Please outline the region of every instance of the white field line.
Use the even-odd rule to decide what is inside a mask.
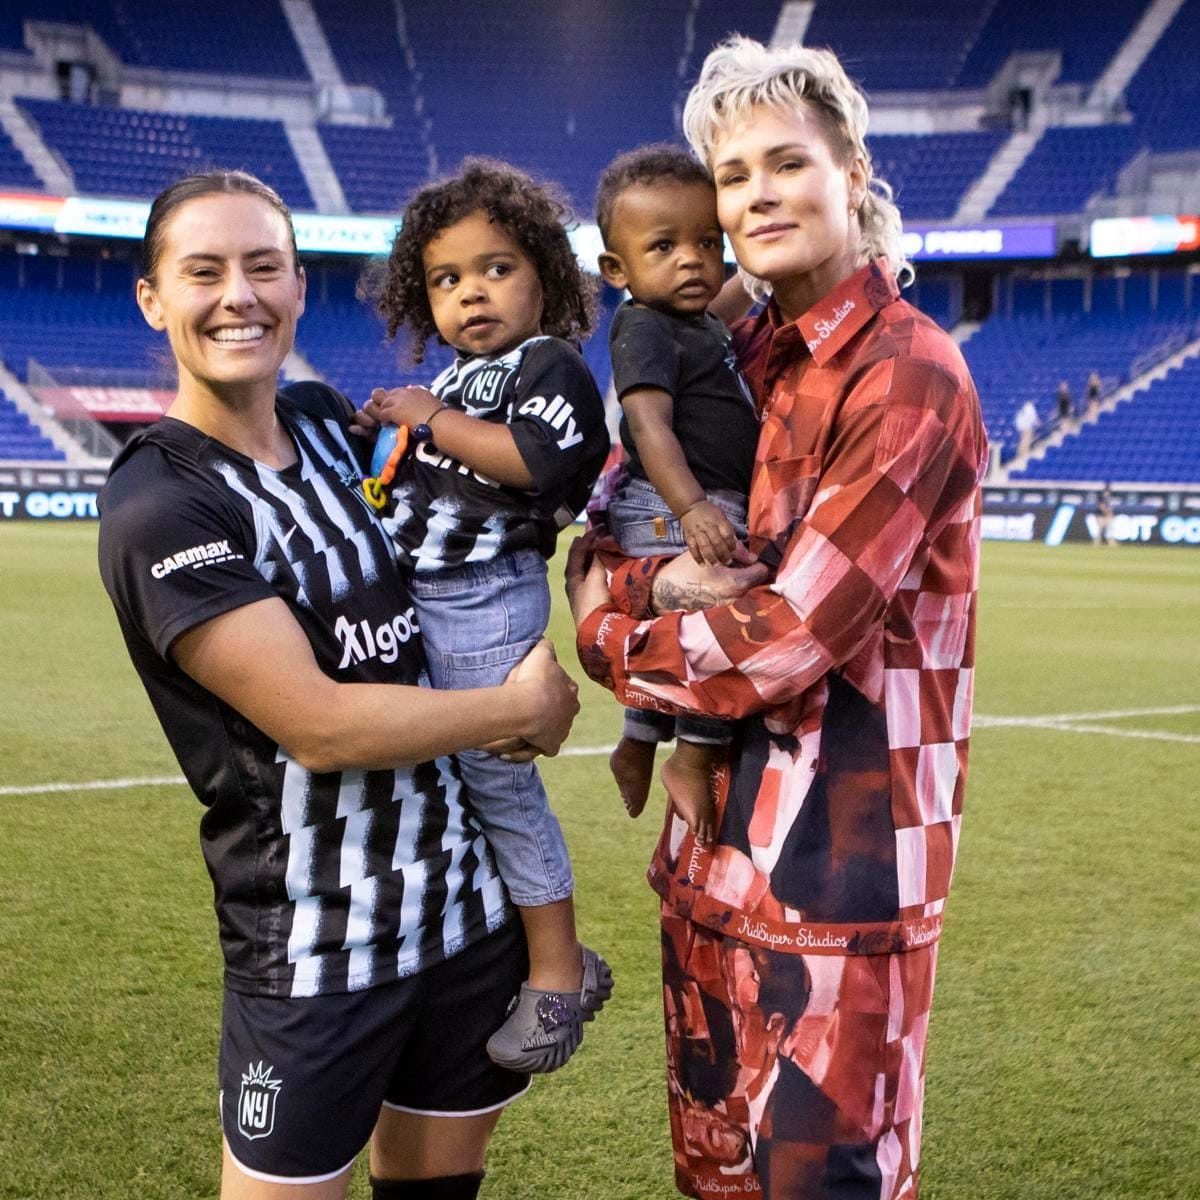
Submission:
[[[973,719],[974,723],[983,727],[1005,724],[1034,724],[1048,722],[1054,723],[1127,718],[1166,715],[1184,715],[1200,712],[1200,705],[1185,705],[1181,706],[1159,707],[1074,713],[1047,714],[1031,717],[996,717],[977,715]]]
[[[1163,731],[1136,730],[1124,729],[1119,727],[1090,724],[1048,724],[1042,727],[1064,732],[1102,735],[1200,745],[1200,735],[1191,735],[1179,734]]]
[[[1166,715],[1185,715],[1200,712],[1200,705],[1117,710],[1068,714],[1053,714],[1035,717],[978,715],[973,718],[973,729],[1014,728],[1042,729],[1054,732],[1088,734],[1200,745],[1200,736],[1158,731],[1130,729],[1093,723],[1096,719],[1119,719]],[[181,775],[21,785],[0,786],[0,797],[90,791],[117,790],[150,786],[182,786],[187,782]],[[597,757],[609,755],[616,748],[612,745],[565,747],[558,757]]]
[[[121,779],[84,781],[72,783],[47,783],[43,784],[4,786],[0,787],[0,796],[15,796],[56,793],[71,793],[85,791],[120,790],[137,787],[183,785],[186,781],[183,776],[153,776]]]

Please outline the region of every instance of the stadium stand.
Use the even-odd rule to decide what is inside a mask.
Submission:
[[[805,36],[806,44],[831,47],[842,59],[848,71],[871,92],[887,90],[919,90],[951,87],[986,20],[989,6],[957,3],[953,0],[918,0],[912,3],[881,5],[872,0],[842,0],[838,3],[817,3]]]
[[[366,128],[350,125],[321,125],[319,132],[326,151],[336,171],[351,209],[357,212],[395,212],[413,189],[430,176],[430,157],[422,133],[428,119],[416,111],[420,79],[412,70],[400,41],[395,11],[389,0],[362,0],[349,7],[340,0],[314,0],[314,6],[340,70],[347,83],[374,86],[385,99],[394,124],[389,128]],[[392,36],[379,36],[384,29]]]
[[[1126,0],[1066,0],[1057,4],[1032,5],[1026,0],[999,0],[990,6],[989,18],[979,31],[953,82],[958,87],[986,87],[1011,54],[1023,51],[1059,51],[1062,57],[1061,83],[1092,83],[1108,64],[1141,15],[1141,7]]]
[[[344,82],[376,89],[384,105],[383,123],[363,109],[342,125],[311,97],[316,130],[351,212],[394,214],[416,186],[473,152],[503,157],[564,185],[582,219],[590,220],[596,176],[615,153],[644,141],[677,137],[681,103],[707,49],[732,28],[767,41],[781,15],[781,0],[742,0],[735,9],[706,0],[612,0],[580,14],[551,0],[473,6],[470,20],[448,20],[445,5],[415,0],[311,0]],[[986,215],[990,218],[1056,218],[1080,229],[1093,207],[1113,195],[1123,168],[1143,155],[1200,150],[1194,113],[1200,109],[1200,0],[1187,0],[1120,95],[1088,98],[1150,1],[1072,0],[1035,10],[1017,0],[961,5],[952,0],[906,0],[882,9],[872,0],[815,0],[804,37],[809,44],[832,46],[869,91],[876,110],[924,110],[910,127],[893,119],[869,140],[879,173],[892,184],[907,222],[950,220],[1012,134],[992,84],[1014,53],[1058,52],[1062,67],[1039,115],[1050,123]],[[1192,332],[1200,309],[1200,286],[1175,270],[1037,280],[989,267],[995,305],[962,268],[939,264],[922,268],[908,296],[947,329],[967,315],[983,323],[963,348],[977,378],[991,434],[1009,456],[1017,443],[1012,416],[1027,397],[1048,416],[1056,384],[1065,377],[1078,401],[1092,369],[1103,375],[1107,394]],[[314,209],[313,195],[281,122],[27,98],[16,102],[53,152],[71,169],[80,194],[147,198],[186,170],[210,164],[244,165],[275,185],[297,212]],[[202,7],[141,0],[25,0],[0,12],[0,57],[25,52],[25,20],[68,22],[93,28],[125,65],[194,81],[196,72],[273,79],[291,96],[309,77],[279,0],[214,0]],[[0,254],[0,356],[19,379],[31,358],[50,370],[73,366],[156,371],[159,342],[130,304],[131,265],[85,258]],[[385,343],[381,323],[353,295],[358,267],[324,260],[311,269],[309,311],[299,330],[298,347],[317,369],[360,402],[379,383],[427,382],[448,358],[438,347],[421,368],[407,367],[404,349]],[[1026,478],[1067,478],[1107,433],[1198,389],[1194,369],[1182,369],[1028,465]],[[24,155],[0,127],[0,188],[39,189]],[[583,349],[603,388],[608,384],[607,323],[619,298],[606,291],[601,328]],[[968,103],[977,106],[969,127],[938,114]]]
[[[949,218],[955,213],[964,193],[986,167],[992,156],[1004,141],[1006,134],[997,131],[920,135],[878,135],[869,138],[869,145],[877,171],[893,188],[896,200],[907,218]]]
[[[648,0],[595,6],[584,24],[568,6],[540,0],[523,6],[526,22],[516,21],[506,8],[477,9],[470,31],[445,20],[434,6],[410,5],[406,11],[408,36],[421,76],[420,88],[441,167],[451,169],[469,152],[503,157],[563,184],[580,214],[590,215],[598,173],[618,153],[640,143],[677,137],[675,110],[709,45],[729,31],[730,11],[720,6],[688,4],[687,0]],[[735,19],[742,31],[768,38],[780,5],[753,0],[738,6]],[[543,56],[535,72],[520,69],[529,54],[528,28],[532,27]],[[482,115],[480,96],[488,97]]]
[[[932,275],[920,270],[914,283],[903,297],[933,319],[944,329],[951,330],[958,322],[961,311],[961,286],[957,278],[944,275]]]
[[[327,154],[335,169],[351,210],[360,213],[394,213],[402,209],[404,202],[428,176],[428,156],[409,126],[402,124],[392,128],[366,128],[330,125],[321,126],[319,132]]]
[[[4,130],[0,128],[0,186],[5,186],[33,190],[40,188],[40,181],[28,163]]]
[[[69,367],[108,368],[119,372],[144,371],[148,377],[159,374],[162,339],[145,324],[133,301],[134,272],[129,262],[60,257],[24,256],[11,254],[0,255],[0,358],[19,380],[28,381],[30,359],[50,371]]]
[[[1157,153],[1197,149],[1200,144],[1196,115],[1200,110],[1200,72],[1196,69],[1200,60],[1200,2],[1186,0],[1127,88],[1126,97],[1129,108],[1135,115],[1138,129],[1146,143]]]
[[[278,0],[205,0],[205,4],[177,3],[164,4],[160,0],[23,0],[19,7],[6,4],[7,14],[0,19],[0,49],[25,50],[24,25],[26,20],[70,23],[91,27],[125,64],[171,71],[199,71],[294,80],[308,78],[304,62]],[[244,35],[249,22],[254,30],[254,37]]]
[[[1079,213],[1095,193],[1110,189],[1118,173],[1141,146],[1139,133],[1131,124],[1070,128],[1048,128],[1014,177],[989,210],[988,216],[1023,216]]]
[[[978,387],[990,439],[1002,445],[1006,458],[1015,450],[1019,437],[1013,423],[1017,411],[1026,399],[1032,399],[1045,419],[1050,417],[1054,392],[1059,382],[1065,379],[1078,406],[1090,372],[1099,372],[1106,392],[1130,380],[1136,362],[1152,364],[1189,337],[1200,313],[1184,307],[1183,277],[1177,273],[1158,280],[1157,305],[1150,305],[1155,281],[1146,274],[1118,281],[1111,278],[1092,290],[1090,311],[1084,311],[1084,279],[1024,280],[1013,283],[1011,314],[992,316],[962,348]]]
[[[1031,481],[1076,480],[1200,484],[1200,359],[1194,358],[1135,397],[1100,415],[1097,422],[1056,446],[1047,449],[1042,459],[1032,461],[1012,478]]]
[[[0,460],[60,462],[65,460],[65,454],[41,433],[4,393],[0,390]]]
[[[67,162],[81,191],[96,195],[138,197],[152,195],[183,174],[212,165],[248,167],[278,190],[289,204],[299,210],[313,209],[312,197],[280,122],[197,116],[21,97],[17,103],[36,124],[46,142]]]

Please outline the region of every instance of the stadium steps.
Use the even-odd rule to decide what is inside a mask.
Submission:
[[[47,192],[53,195],[67,196],[75,194],[74,180],[65,164],[45,143],[36,128],[17,107],[10,94],[0,95],[0,123],[17,149],[43,184]]]
[[[1015,133],[996,151],[984,172],[965,193],[952,219],[954,224],[972,224],[982,220],[997,199],[1002,194],[1036,146],[1046,127],[1046,119],[1035,111],[1027,130]]]
[[[317,212],[324,214],[341,214],[352,211],[320,137],[313,125],[284,122],[283,128],[293,154],[313,199]]]
[[[771,47],[776,48],[786,47],[794,43],[802,44],[816,5],[814,0],[788,0],[782,6],[771,39]]]
[[[1124,91],[1154,48],[1164,32],[1174,19],[1186,0],[1153,0],[1104,72],[1096,82],[1087,100],[1087,107],[1108,108]]]
[[[959,321],[950,332],[951,339],[961,348],[982,326],[982,322],[974,321]]]
[[[309,0],[279,0],[311,79],[320,87],[345,89],[346,82],[334,57],[326,35]]]
[[[294,346],[285,359],[282,369],[285,379],[296,382],[312,380],[322,382],[326,382],[324,375]]]
[[[1146,392],[1151,386],[1191,360],[1200,356],[1200,337],[1196,337],[1131,380],[1103,400],[1095,414],[1077,417],[1068,428],[1058,428],[1033,444],[1027,456],[1016,456],[1003,467],[997,482],[1005,482],[1024,469],[1029,463],[1042,460],[1048,451],[1079,435],[1088,427],[1095,424],[1103,413],[1110,412],[1125,402],[1133,400],[1141,393]]]
[[[53,416],[46,411],[22,382],[0,360],[0,390],[19,411],[25,414],[43,436],[65,455],[65,465],[71,467],[107,467],[110,460],[105,458],[98,459],[88,453]]]

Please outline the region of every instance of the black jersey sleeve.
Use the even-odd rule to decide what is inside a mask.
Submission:
[[[669,321],[656,311],[627,304],[621,307],[614,316],[610,333],[610,346],[614,385],[618,399],[636,388],[658,388],[674,396],[678,392],[681,363],[680,351]]]
[[[99,546],[100,574],[124,627],[140,635],[165,659],[174,640],[189,630],[225,612],[276,595],[254,566],[255,540],[252,522],[210,489],[174,475],[172,465],[155,447],[145,446],[122,464],[107,483],[102,501]]]
[[[537,493],[551,492],[574,479],[609,442],[602,400],[586,365],[577,351],[563,340],[547,338],[531,348],[521,367],[509,422],[517,448],[534,481]]]

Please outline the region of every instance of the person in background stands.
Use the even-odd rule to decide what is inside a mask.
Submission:
[[[1061,380],[1057,388],[1055,398],[1057,419],[1059,426],[1064,428],[1069,426],[1074,416],[1074,404],[1072,394],[1067,380]]]
[[[1027,456],[1032,445],[1034,435],[1040,423],[1040,418],[1035,405],[1032,399],[1027,399],[1018,411],[1014,419],[1014,426],[1019,434],[1019,442],[1017,452],[1017,456],[1021,458]]]
[[[1089,420],[1094,420],[1099,416],[1102,382],[1098,373],[1094,371],[1089,374],[1086,386],[1086,415]]]
[[[1106,483],[1097,497],[1097,505],[1095,531],[1093,539],[1094,544],[1112,546],[1117,544],[1114,534],[1114,505],[1110,485]]]

